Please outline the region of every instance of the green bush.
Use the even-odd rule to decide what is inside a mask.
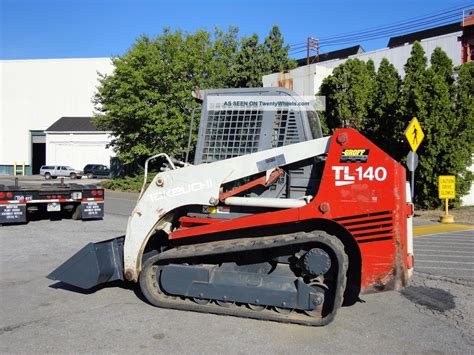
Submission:
[[[116,178],[106,180],[101,183],[101,186],[107,189],[116,191],[133,192],[140,192],[143,183],[144,175],[140,173],[140,175],[131,176],[127,176]],[[149,173],[147,180],[147,185],[151,182],[156,173]]]

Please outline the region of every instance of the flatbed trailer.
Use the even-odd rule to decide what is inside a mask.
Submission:
[[[0,225],[16,223],[27,223],[33,215],[54,219],[60,216],[70,215],[74,220],[81,220],[102,219],[104,215],[104,189],[96,185],[84,185],[73,183],[65,184],[63,179],[58,183],[45,183],[38,186],[22,186],[17,178],[14,185],[4,185],[0,184]]]

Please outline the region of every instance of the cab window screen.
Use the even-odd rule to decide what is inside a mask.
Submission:
[[[207,163],[252,153],[258,151],[258,146],[263,116],[262,110],[258,109],[250,109],[248,110],[216,110],[208,111],[208,116],[202,156],[202,162]]]

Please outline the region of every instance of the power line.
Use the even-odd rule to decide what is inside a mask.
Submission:
[[[378,35],[364,38],[360,39],[351,39],[332,42],[322,44],[321,47],[331,47],[344,44],[358,43],[371,41],[382,38],[386,38],[388,34],[380,34],[382,35]],[[390,35],[390,37],[392,37],[396,35],[401,35],[406,34],[406,31],[402,31],[397,33],[395,32]],[[433,28],[432,24],[431,26],[427,26],[423,28],[419,28],[416,32],[426,30]],[[439,23],[436,25],[440,26],[452,24],[452,22],[448,21],[443,23]]]
[[[450,24],[457,18],[461,19],[461,11],[474,5],[472,3],[464,5],[445,9],[426,15],[416,17],[386,25],[374,27],[364,30],[320,38],[321,47],[330,47],[342,44],[347,44],[357,42],[364,42],[386,37],[390,37],[403,34],[407,32],[416,32],[428,29],[434,26],[438,26]],[[303,52],[307,45],[304,41],[298,43],[290,44],[290,53],[295,54]]]
[[[453,8],[450,8],[426,15],[421,16],[385,25],[373,27],[368,29],[363,30],[354,32],[350,32],[332,36],[326,37],[321,38],[321,40],[329,40],[362,34],[371,33],[371,32],[383,30],[391,28],[397,28],[397,27],[413,23],[416,23],[423,20],[435,18],[439,16],[444,16],[450,13],[457,12],[458,14],[464,9],[468,7],[473,6],[472,2],[471,4],[457,7]]]
[[[321,39],[321,43],[323,44],[337,43],[341,41],[354,40],[361,40],[370,39],[371,37],[378,36],[386,37],[391,36],[395,34],[399,34],[408,31],[413,32],[413,31],[417,32],[424,29],[431,28],[435,25],[440,25],[452,23],[458,15],[449,15],[447,16],[441,17],[435,20],[430,20],[421,22],[415,25],[402,26],[396,29],[376,31],[370,34],[348,36],[337,40],[327,40]]]

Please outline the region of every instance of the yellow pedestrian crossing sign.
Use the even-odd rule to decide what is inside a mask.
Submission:
[[[416,151],[424,138],[424,134],[421,128],[421,126],[419,122],[416,117],[413,117],[405,131],[405,135],[412,150],[412,151],[416,152]]]

